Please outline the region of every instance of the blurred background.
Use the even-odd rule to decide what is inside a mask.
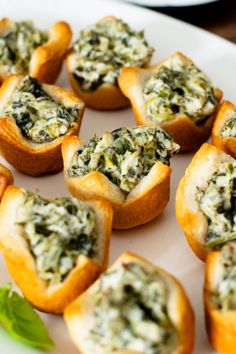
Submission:
[[[145,4],[145,7],[149,7],[150,9],[164,13],[210,31],[224,38],[236,43],[236,0],[169,0],[128,0],[134,3],[137,1],[139,3]],[[184,1],[188,4],[193,4],[190,6],[183,6]],[[176,4],[176,6],[164,6],[169,3],[170,4]],[[153,6],[153,4],[159,4],[162,6]],[[199,5],[202,2],[206,3]]]

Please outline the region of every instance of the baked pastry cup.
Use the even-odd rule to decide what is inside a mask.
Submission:
[[[231,102],[227,101],[223,101],[219,108],[213,127],[212,132],[212,143],[216,146],[220,148],[224,151],[229,154],[234,158],[236,158],[236,107]]]
[[[236,161],[230,156],[226,154],[220,149],[212,145],[204,143],[195,155],[185,172],[184,176],[181,180],[178,187],[176,197],[176,213],[177,219],[183,230],[189,244],[195,253],[201,260],[205,261],[207,254],[213,250],[218,249],[223,246],[223,244],[236,238],[234,229],[235,229],[234,219],[235,215],[234,204],[235,187],[233,182],[236,174]]]
[[[193,311],[185,292],[179,282],[171,275],[162,269],[152,264],[138,256],[130,253],[123,253],[116,261],[90,288],[67,307],[64,313],[66,323],[73,341],[81,353],[86,354],[92,353],[97,354],[125,353],[142,354],[153,351],[163,353],[188,354],[192,353],[194,344],[194,318]]]
[[[212,83],[204,73],[198,69],[192,61],[180,52],[176,53],[157,64],[144,69],[140,68],[123,68],[118,79],[119,86],[124,95],[130,100],[136,120],[139,125],[155,123],[159,125],[173,136],[174,141],[181,146],[181,151],[189,151],[197,149],[204,142],[209,138],[217,107],[222,97],[222,93],[220,89],[214,87]]]
[[[0,163],[0,201],[8,185],[13,184],[14,180],[14,178],[11,171],[6,167]]]
[[[157,127],[146,127],[127,128],[121,128],[111,132],[105,132],[102,138],[93,138],[86,146],[78,137],[69,137],[64,140],[62,146],[62,151],[64,167],[64,176],[66,184],[70,192],[73,196],[85,199],[98,198],[102,198],[110,202],[112,206],[114,214],[113,223],[113,228],[118,229],[127,229],[147,223],[159,215],[165,208],[169,200],[170,190],[170,182],[171,168],[168,166],[170,157],[177,151],[179,147],[166,132]],[[152,145],[148,137],[146,144],[141,141],[142,147],[135,143],[135,139],[141,136],[141,140],[149,136],[154,140],[156,135],[156,141]],[[130,152],[124,147],[126,143],[134,144]],[[148,164],[142,154],[141,149],[146,149]],[[158,153],[162,154],[160,148],[163,149],[164,160]],[[121,153],[117,152],[119,148],[124,149]],[[166,147],[162,139],[167,139]]]
[[[84,109],[84,104],[82,100],[67,89],[51,85],[42,84],[37,80],[27,76],[25,77],[14,74],[6,78],[0,89],[0,153],[14,168],[26,174],[33,176],[39,176],[46,173],[58,173],[63,167],[61,152],[61,144],[66,135],[77,135],[79,131]],[[53,113],[50,107],[52,103]]]
[[[58,22],[51,26],[47,32],[44,32],[34,28],[32,23],[30,21],[14,22],[7,18],[3,18],[0,22],[0,38],[6,41],[5,39],[11,31],[15,31],[17,34],[11,36],[11,40],[16,40],[17,43],[12,43],[9,48],[6,43],[5,52],[10,52],[10,57],[12,58],[12,51],[15,59],[10,59],[9,63],[4,56],[4,52],[0,58],[0,83],[11,73],[14,73],[26,75],[27,74],[43,82],[51,84],[54,83],[60,73],[64,58],[71,40],[72,34],[70,27],[66,22]],[[18,32],[22,32],[21,41],[18,41]],[[22,50],[22,54],[20,46],[25,46]],[[17,60],[17,54],[19,51],[19,57]],[[20,60],[22,64],[18,65]],[[27,40],[27,44],[23,42]]]
[[[99,201],[81,202],[74,198],[63,198],[52,200],[46,200],[33,193],[9,185],[3,197],[0,209],[0,247],[3,253],[9,272],[29,302],[40,310],[52,313],[62,313],[65,307],[95,281],[99,274],[106,268],[108,261],[110,236],[112,221],[112,209],[106,201]]]
[[[206,325],[208,336],[210,342],[217,352],[224,354],[236,354],[236,298],[235,285],[236,247],[235,243],[228,243],[219,251],[215,251],[208,254],[206,262],[204,296],[205,309]]]
[[[98,110],[112,110],[127,107],[130,101],[122,94],[117,83],[120,68],[126,66],[146,66],[149,62],[153,52],[153,49],[149,47],[144,37],[143,32],[136,32],[120,19],[112,16],[108,16],[103,18],[93,26],[89,27],[81,32],[79,39],[74,44],[67,56],[66,61],[69,78],[72,88],[84,101],[88,107]]]

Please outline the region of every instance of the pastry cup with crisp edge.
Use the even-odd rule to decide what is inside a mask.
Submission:
[[[66,53],[72,37],[72,33],[70,27],[67,23],[63,22],[57,22],[49,28],[48,35],[48,41],[41,45],[36,48],[33,53],[30,60],[28,74],[33,77],[43,82],[51,84],[55,82],[60,73],[64,58]],[[0,22],[0,36],[6,31],[9,26],[11,21],[7,18],[3,18]],[[3,82],[5,78],[9,75],[9,73],[0,68],[0,82]],[[18,74],[22,74],[20,71]]]
[[[80,149],[83,145],[80,139],[76,137],[68,137],[63,141],[62,148],[62,152],[64,167],[64,176],[66,184],[71,194],[76,197],[84,199],[102,198],[108,201],[112,206],[114,214],[113,221],[113,229],[127,229],[147,223],[159,215],[165,208],[169,200],[170,192],[170,182],[171,168],[158,160],[149,172],[127,196],[122,192],[120,188],[110,181],[105,175],[100,172],[95,171],[91,172],[84,176],[72,177],[68,176],[68,170],[71,165],[74,154]]]
[[[146,113],[146,109],[142,91],[146,81],[164,65],[168,63],[173,57],[178,57],[187,63],[192,64],[192,61],[180,52],[176,52],[176,53],[159,63],[160,64],[153,65],[145,69],[141,68],[124,68],[121,70],[121,74],[118,79],[119,86],[124,95],[130,100],[136,120],[139,125],[150,124],[157,124],[173,136],[174,141],[181,146],[181,151],[189,151],[197,149],[200,145],[208,139],[210,135],[215,116],[215,112],[207,118],[201,126],[196,125],[192,119],[185,114],[177,113],[173,115],[173,119],[169,121],[160,123],[150,120]],[[218,102],[219,103],[222,97],[222,91],[216,87],[214,90],[214,95]]]
[[[149,269],[156,269],[168,288],[169,294],[167,301],[167,307],[168,315],[176,330],[178,335],[179,342],[176,348],[171,354],[190,354],[193,352],[194,342],[194,316],[192,308],[184,290],[178,280],[164,270],[159,267],[155,266],[142,258],[136,255],[126,252],[121,255],[109,269],[112,270],[118,269],[123,264],[136,263],[148,270]],[[87,338],[94,321],[94,296],[99,287],[100,280],[98,279],[85,293],[80,296],[67,307],[64,313],[65,320],[72,339],[82,354],[89,354],[91,353]],[[111,352],[107,350],[105,346],[101,347],[98,343],[93,349],[93,354],[111,354]],[[125,354],[146,354],[140,352],[123,348],[122,350],[114,351],[114,353]]]
[[[42,87],[49,96],[66,108],[70,108],[77,105],[81,107],[78,112],[78,116],[73,125],[67,132],[66,134],[61,136],[50,142],[40,143],[42,144],[35,143],[23,136],[20,129],[17,125],[14,118],[8,117],[4,117],[4,108],[18,84],[22,81],[24,77],[20,75],[13,74],[6,79],[0,88],[0,154],[16,169],[26,174],[33,176],[39,176],[48,173],[58,173],[63,167],[61,152],[61,145],[66,135],[77,135],[79,132],[84,109],[84,103],[80,98],[67,89],[55,86],[54,85],[42,84]]]
[[[36,266],[35,260],[30,251],[21,229],[16,223],[17,211],[23,201],[24,195],[24,191],[13,186],[9,186],[3,196],[0,208],[0,248],[3,253],[8,270],[28,301],[35,307],[42,311],[52,313],[62,313],[66,306],[93,283],[102,271],[106,269],[108,263],[109,253],[109,248],[112,220],[112,210],[110,206],[106,201],[96,200],[85,202],[95,211],[97,220],[98,246],[98,255],[92,259],[81,254],[78,257],[76,266],[72,269],[62,283],[49,285],[38,276]]]
[[[227,101],[223,101],[218,110],[212,131],[212,143],[216,146],[220,148],[228,154],[229,154],[234,158],[236,158],[236,137],[231,137],[221,136],[221,132],[224,125],[230,117],[232,111],[236,111],[236,106],[234,106],[231,102]]]

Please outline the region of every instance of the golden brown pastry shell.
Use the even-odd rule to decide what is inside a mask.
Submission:
[[[211,298],[213,283],[216,276],[217,269],[219,266],[220,251],[215,251],[208,254],[206,262],[205,273],[204,296],[205,315],[206,327],[207,332],[209,341],[216,351],[222,354],[236,354],[236,311],[234,310],[223,312],[216,308],[216,306],[212,303]]]
[[[229,154],[234,158],[236,158],[236,137],[227,137],[221,136],[221,131],[224,125],[229,118],[229,113],[232,111],[236,111],[236,106],[234,106],[231,102],[227,101],[223,101],[218,110],[212,131],[212,143],[216,146],[220,148],[228,154]]]
[[[84,109],[83,101],[67,89],[55,86],[54,85],[42,84],[43,89],[53,98],[60,103],[68,107],[80,104],[81,108],[78,113],[78,116],[72,128],[70,128],[66,134],[57,138],[51,142],[39,144],[34,143],[24,137],[15,122],[15,118],[3,117],[5,116],[0,117],[0,154],[16,169],[28,175],[37,176],[48,173],[58,173],[63,167],[61,152],[61,145],[66,135],[77,135],[79,132]],[[14,74],[6,78],[0,89],[0,100],[7,102],[18,83],[24,78],[19,75]]]
[[[162,276],[168,286],[170,294],[169,300],[167,306],[169,311],[169,315],[179,335],[179,344],[175,351],[169,354],[189,354],[193,353],[195,332],[194,315],[191,305],[184,290],[178,280],[161,268],[154,265],[142,258],[134,254],[126,252],[119,257],[111,267],[111,269],[116,269],[123,263],[135,262],[145,267],[155,267]],[[99,278],[91,287],[68,306],[65,310],[64,317],[72,339],[82,354],[90,354],[87,348],[86,342],[86,338],[88,334],[89,326],[92,322],[94,298],[93,295],[99,283]],[[97,344],[96,351],[92,354],[112,354],[104,348],[100,348]],[[125,350],[125,347],[124,350],[113,352],[119,354],[137,354],[140,352]]]
[[[69,25],[65,22],[57,22],[49,28],[48,33],[48,41],[42,45],[36,48],[33,53],[29,65],[29,70],[28,74],[33,77],[41,81],[46,83],[51,84],[55,82],[60,73],[64,58],[66,53],[72,37],[72,33]],[[0,22],[0,34],[6,30],[9,25],[10,21],[8,18],[3,18]],[[0,69],[0,84],[10,74]]]
[[[152,168],[147,176],[145,176],[139,184],[125,197],[124,193],[103,174],[96,171],[81,177],[69,177],[67,171],[70,166],[72,157],[77,150],[83,145],[78,137],[67,137],[62,144],[62,153],[64,164],[64,176],[66,184],[71,194],[76,197],[84,199],[102,198],[108,201],[112,206],[114,214],[113,221],[113,229],[127,229],[144,224],[152,220],[160,214],[164,209],[169,201],[170,189],[170,180],[171,168],[158,161]]]
[[[4,194],[0,208],[0,248],[3,253],[8,270],[28,301],[35,307],[42,311],[52,313],[62,313],[65,307],[73,300],[93,283],[102,271],[106,269],[108,263],[109,253],[109,248],[112,220],[112,210],[109,204],[105,201],[92,201],[88,203],[96,212],[98,222],[99,248],[99,258],[92,259],[82,255],[78,256],[77,265],[71,271],[62,283],[55,285],[48,286],[45,281],[39,278],[36,269],[35,261],[24,239],[20,234],[15,223],[16,208],[23,195],[23,191],[13,186],[9,186]]]
[[[147,117],[144,100],[142,94],[142,88],[145,82],[150,76],[156,72],[174,56],[178,56],[183,60],[189,63],[193,62],[180,52],[176,52],[175,54],[159,63],[146,68],[124,68],[121,70],[121,74],[118,79],[119,86],[124,95],[130,100],[136,120],[139,125],[150,124],[157,124],[173,136],[174,141],[180,145],[182,152],[195,150],[200,147],[202,143],[208,139],[210,135],[215,116],[215,112],[210,116],[206,120],[201,126],[197,126],[190,117],[184,114],[175,114],[172,120],[162,123],[152,121]],[[222,91],[216,87],[214,94],[219,104],[222,97]]]

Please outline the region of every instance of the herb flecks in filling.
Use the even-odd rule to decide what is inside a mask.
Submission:
[[[168,297],[168,290],[163,279],[157,270],[147,269],[137,263],[134,262],[126,264],[121,264],[117,269],[108,271],[101,276],[98,288],[94,295],[94,313],[95,319],[87,340],[91,343],[92,347],[98,343],[108,351],[124,350],[125,349],[147,354],[167,354],[173,351],[178,343],[178,339],[176,331],[169,317],[167,305]]]
[[[212,293],[212,300],[216,307],[222,311],[236,310],[236,243],[229,243],[224,246],[221,252],[220,257],[220,265],[223,269],[221,277],[218,281],[217,289]]]
[[[143,95],[146,107],[146,113],[150,120],[158,122],[165,122],[173,119],[176,114],[184,114],[190,117],[196,124],[200,124],[204,123],[204,120],[214,112],[218,103],[214,94],[214,88],[208,77],[193,64],[185,61],[175,55],[168,63],[164,65],[145,82],[143,90]]]
[[[62,282],[69,273],[76,265],[78,256],[83,255],[92,258],[96,256],[97,250],[96,215],[92,208],[80,201],[74,198],[59,198],[52,201],[48,201],[33,193],[25,191],[23,200],[17,212],[17,223],[22,231],[22,235],[25,239],[32,254],[35,259],[37,272],[40,278],[50,284],[54,284]]]
[[[236,137],[236,111],[234,110],[232,110],[229,115],[229,118],[225,123],[221,131],[220,135],[223,137]]]
[[[179,147],[165,131],[158,127],[146,126],[131,128],[122,128],[106,133],[100,138],[95,136],[80,150],[76,152],[73,158],[71,166],[68,170],[69,177],[83,176],[93,171],[99,171],[105,175],[125,193],[129,193],[140,181],[142,178],[148,174],[150,170],[157,161],[161,161],[165,164],[169,165],[169,161],[172,155],[178,151]]]
[[[26,76],[13,93],[11,98],[4,109],[4,116],[13,117],[23,136],[35,143],[44,143],[49,142],[67,133],[69,129],[73,127],[74,123],[78,116],[78,112],[81,108],[79,104],[70,108],[66,108],[56,101],[45,92],[40,82],[30,76]]]
[[[149,47],[144,37],[144,33],[135,31],[122,21],[118,19],[104,19],[104,20],[82,31],[80,36],[73,46],[74,51],[73,68],[73,75],[84,91],[92,91],[96,89],[101,85],[105,83],[113,84],[117,85],[117,78],[119,75],[121,67],[137,66],[141,67],[148,63],[153,52],[153,49]]]
[[[6,72],[25,74],[28,72],[30,59],[35,49],[39,46],[45,43],[49,39],[46,33],[35,28],[32,22],[30,21],[15,22],[11,21],[9,25],[5,31],[0,35],[0,65]]]
[[[207,247],[214,248],[228,241],[236,239],[236,163],[231,163],[225,162],[217,165],[217,169],[209,181],[206,188],[197,192],[197,198],[200,208],[207,218],[208,220],[208,231],[205,242]]]

